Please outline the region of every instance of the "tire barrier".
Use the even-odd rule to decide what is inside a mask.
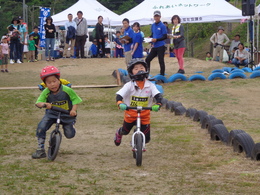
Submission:
[[[247,78],[245,74],[241,72],[235,72],[231,74],[230,73],[229,79],[240,78],[246,79]]]
[[[166,105],[168,101],[166,98],[162,98],[162,107],[166,107]]]
[[[226,76],[224,74],[216,72],[217,73],[212,73],[208,78],[209,81],[213,81],[215,78],[226,79]]]
[[[168,83],[168,81],[166,77],[161,75],[157,75],[151,78],[152,79],[156,80],[156,83],[162,82],[163,83]]]
[[[177,106],[175,109],[175,115],[182,115],[186,113],[186,108],[183,106]]]
[[[212,129],[214,125],[219,124],[223,124],[224,125],[223,121],[219,119],[211,119],[213,120],[209,120],[208,123],[208,128],[207,129],[209,134],[211,134],[211,129]]]
[[[233,146],[234,142],[234,138],[237,134],[241,133],[245,133],[245,131],[243,130],[231,130],[229,134],[228,140],[228,144],[229,146]]]
[[[212,127],[210,135],[212,141],[213,140],[217,141],[219,140],[227,144],[228,140],[229,133],[225,126],[222,124],[217,124]]]
[[[189,117],[190,117],[192,120],[194,116],[197,111],[196,109],[192,108],[188,108],[186,112],[186,115],[184,116]]]
[[[260,77],[260,71],[253,71],[249,78],[252,79],[253,78]]]
[[[173,102],[172,105],[171,110],[170,108],[171,112],[175,112],[176,107],[181,106],[182,106],[182,103],[180,102]]]
[[[237,72],[239,72],[244,73],[245,71],[241,69],[235,69],[230,72],[231,74]]]
[[[121,76],[121,78],[122,83],[124,83],[124,84],[132,80],[128,77],[130,76],[126,76],[125,75]]]
[[[251,68],[247,67],[245,67],[241,69],[245,71],[243,72],[248,72],[249,73],[253,72]]]
[[[187,77],[184,75],[180,73],[175,73],[177,74],[174,74],[168,78],[168,83],[173,82],[180,79],[180,80],[185,81],[187,81]]]
[[[252,71],[259,71],[260,70],[260,66],[259,66],[253,69],[255,70]]]
[[[217,119],[212,115],[206,115],[202,121],[201,126],[202,129],[207,129],[208,128],[208,124],[210,120],[215,119]]]
[[[174,101],[168,101],[166,104],[166,110],[172,109],[171,108]]]
[[[199,75],[195,74],[197,75],[193,75],[187,80],[189,81],[193,81],[198,80],[205,81],[206,79],[203,75]]]
[[[260,159],[260,143],[256,143],[253,148],[252,150],[251,159],[254,160],[259,161]]]
[[[203,119],[204,119],[207,114],[208,116],[207,112],[206,112],[202,110],[198,110],[195,114],[193,118],[193,121],[200,122],[201,123]]]
[[[213,73],[224,73],[224,70],[222,69],[216,69],[211,72]]]
[[[237,134],[234,138],[234,142],[233,147],[234,152],[242,153],[245,152],[247,158],[251,157],[252,151],[255,144],[251,136],[247,133],[241,133]]]

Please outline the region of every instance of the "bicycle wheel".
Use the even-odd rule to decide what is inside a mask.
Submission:
[[[136,164],[137,166],[141,166],[142,164],[142,144],[143,146],[142,139],[142,135],[140,134],[136,134],[135,137],[135,142],[136,152],[135,150],[136,158]]]
[[[54,161],[58,153],[61,141],[61,134],[58,130],[58,132],[53,131],[50,136],[49,144],[48,153],[48,159],[52,161]]]

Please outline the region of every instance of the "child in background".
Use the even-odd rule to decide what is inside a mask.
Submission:
[[[27,62],[35,62],[35,48],[39,46],[35,44],[34,37],[35,36],[31,35],[30,34],[28,42],[28,46],[29,52],[28,51],[29,55],[29,61]]]
[[[97,41],[98,40],[94,39],[90,48],[90,50],[89,48],[91,58],[97,58],[98,54],[98,48]]]
[[[60,71],[56,67],[52,66],[47,66],[41,70],[40,76],[43,82],[46,84],[47,88],[43,90],[41,94],[38,98],[35,105],[39,108],[47,108],[45,114],[43,118],[38,125],[36,132],[36,135],[38,139],[38,147],[35,153],[32,154],[32,158],[35,159],[45,158],[46,156],[44,147],[46,136],[46,131],[55,123],[57,118],[58,112],[51,110],[51,106],[56,106],[64,109],[70,111],[70,115],[61,113],[61,123],[63,127],[65,138],[74,138],[76,131],[74,127],[76,121],[77,111],[78,104],[82,101],[80,97],[76,94],[74,90],[69,87],[62,85],[60,81]]]
[[[34,39],[35,43],[38,47],[35,47],[35,61],[38,61],[38,48],[40,48],[40,36],[39,31],[37,26],[35,26],[32,33],[29,34],[33,36],[33,41]]]
[[[212,61],[213,57],[212,59],[211,54],[212,53],[208,52],[206,54],[206,61]]]
[[[131,52],[132,58],[142,58],[143,56],[143,45],[142,47],[143,38],[141,34],[140,28],[140,24],[137,22],[135,22],[132,27],[135,33],[134,34],[133,38],[132,53]]]
[[[2,61],[1,66],[1,72],[9,72],[8,69],[8,60],[9,50],[8,37],[6,36],[5,35],[2,39],[2,43],[0,45],[0,58],[2,58],[1,61]]]
[[[109,40],[107,35],[105,35],[105,55],[108,59],[110,57],[111,51],[111,45],[110,42],[111,44],[110,40]]]
[[[136,123],[137,118],[137,114],[136,110],[126,110],[128,106],[133,106],[152,107],[152,111],[156,111],[157,112],[160,108],[162,104],[162,98],[161,94],[158,90],[154,84],[147,79],[149,74],[147,65],[145,61],[138,58],[136,58],[131,60],[129,64],[127,69],[130,77],[132,81],[130,81],[123,86],[116,94],[116,98],[117,104],[120,109],[125,111],[123,126],[119,128],[116,132],[114,140],[115,145],[118,146],[121,144],[122,135],[128,135],[132,128]],[[146,144],[150,141],[150,110],[143,110],[141,113],[141,130],[145,135]],[[156,104],[152,106],[153,100],[154,99],[156,100]]]
[[[116,52],[115,50],[116,54],[116,59],[119,55],[119,57],[124,57],[123,54],[123,48],[122,44],[119,39],[121,34],[120,31],[117,31],[116,34],[116,38],[114,40],[115,46],[116,44]]]

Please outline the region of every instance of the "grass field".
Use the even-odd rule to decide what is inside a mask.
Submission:
[[[123,123],[123,112],[117,109],[115,102],[115,92],[121,88],[84,88],[75,90],[83,100],[78,109],[77,132],[75,138],[68,140],[63,136],[59,155],[54,162],[50,162],[46,159],[34,160],[30,158],[37,146],[35,130],[45,111],[35,107],[34,103],[40,92],[38,89],[24,90],[0,90],[0,127],[0,195],[19,194],[88,194],[92,195],[133,194],[139,195],[192,194],[259,194],[260,171],[259,167],[260,163],[245,157],[245,153],[235,153],[232,148],[219,141],[212,141],[206,129],[201,129],[199,122],[195,122],[184,116],[176,116],[164,107],[158,112],[152,113],[151,128],[151,141],[147,146],[147,151],[143,156],[143,163],[142,167],[137,167],[133,158],[130,145],[131,136],[124,136],[122,144],[117,148],[113,142],[115,130]],[[205,111],[223,121],[228,130],[241,129],[250,134],[255,142],[260,142],[259,122],[260,108],[259,96],[260,92],[259,85],[260,79],[232,79],[208,81],[177,81],[173,83],[163,84],[164,98],[180,102],[187,108],[194,108]],[[84,60],[58,61],[54,64],[61,69],[62,77],[71,81],[73,85],[92,84],[115,84],[115,80],[111,75],[113,69],[122,68],[123,61],[111,59],[96,59],[100,61],[94,63],[91,58],[86,64]],[[36,86],[39,82],[39,71],[47,62],[37,63],[10,66],[10,74],[0,74],[0,86]],[[210,66],[203,61],[192,59],[186,59],[187,76],[193,75],[195,71],[202,70],[207,77],[213,69],[221,68],[222,64],[212,62]],[[166,58],[167,63],[176,68],[176,62]],[[152,73],[156,74],[158,70],[158,65],[153,65]],[[169,75],[173,74],[169,68]],[[154,60],[154,64],[158,61]]]

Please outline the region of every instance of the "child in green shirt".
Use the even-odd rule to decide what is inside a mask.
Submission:
[[[36,47],[37,47],[39,46],[35,44],[34,37],[35,36],[31,35],[30,34],[28,42],[29,58],[28,62],[35,62],[35,51]]]

